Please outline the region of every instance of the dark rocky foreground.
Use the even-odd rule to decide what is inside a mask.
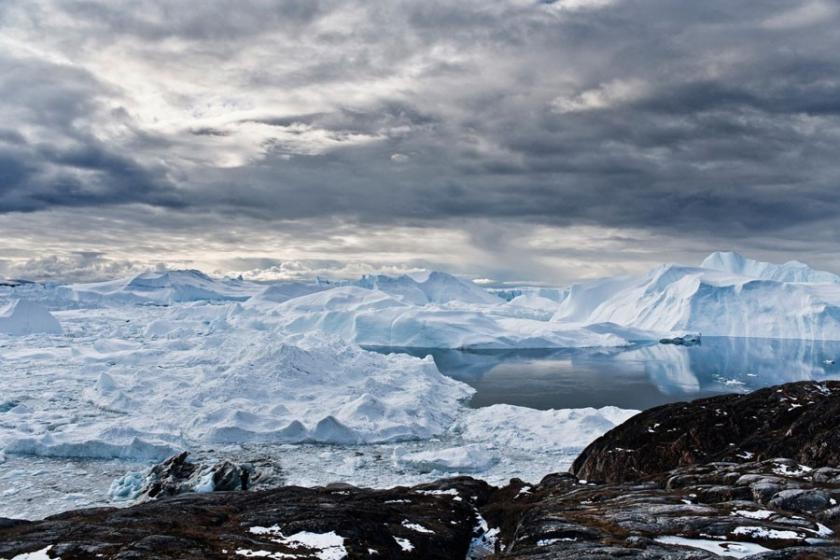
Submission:
[[[796,383],[742,395],[732,395],[664,406],[642,413],[590,445],[574,464],[574,472],[550,475],[534,486],[515,480],[501,489],[470,478],[456,478],[410,488],[374,490],[340,486],[313,489],[289,487],[253,492],[234,491],[175,495],[123,509],[103,508],[70,512],[32,523],[0,520],[0,559],[48,548],[47,556],[69,560],[95,558],[131,559],[150,558],[419,558],[610,559],[697,559],[726,557],[799,560],[840,558],[840,469],[838,463],[840,424],[840,383]]]
[[[799,382],[768,388],[744,395],[727,395],[683,403],[665,405],[642,412],[589,445],[574,462],[572,471],[581,478],[593,481],[620,482],[657,474],[681,466],[716,461],[744,461],[783,457],[811,466],[840,465],[840,382],[829,381],[824,383]]]

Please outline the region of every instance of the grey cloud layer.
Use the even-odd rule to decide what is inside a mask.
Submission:
[[[831,243],[840,224],[838,145],[840,141],[840,7],[834,1],[690,2],[647,0],[529,2],[332,2],[208,1],[203,3],[15,0],[0,4],[0,25],[15,47],[0,49],[0,212],[139,203],[188,216],[223,214],[248,217],[256,224],[285,219],[343,219],[365,224],[422,224],[461,219],[497,219],[515,223],[636,228],[692,236],[710,234],[744,240],[788,230],[790,238]]]

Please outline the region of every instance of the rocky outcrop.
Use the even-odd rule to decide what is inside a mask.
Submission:
[[[285,487],[261,492],[237,492],[191,493],[147,502],[125,509],[100,508],[66,513],[34,523],[26,523],[4,529],[0,522],[0,558],[10,558],[18,554],[49,548],[49,555],[67,560],[95,559],[146,560],[151,558],[210,559],[261,557],[266,558],[398,558],[402,557],[436,559],[465,558],[477,523],[476,511],[488,497],[490,489],[485,483],[470,479],[453,479],[433,484],[386,490],[366,490],[346,486],[319,488]]]
[[[754,393],[671,405],[639,415],[589,447],[575,465],[584,480],[570,473],[551,474],[536,485],[514,479],[502,489],[465,477],[412,487],[377,490],[338,485],[322,488],[287,487],[247,492],[178,493],[182,481],[194,480],[198,468],[177,455],[153,470],[149,480],[160,482],[156,498],[126,509],[103,508],[70,512],[32,523],[0,519],[0,559],[35,551],[63,560],[104,559],[292,558],[303,559],[378,558],[453,559],[506,558],[522,560],[605,560],[610,558],[696,560],[725,557],[798,560],[840,558],[840,467],[835,459],[838,415],[835,410],[840,384],[797,383]],[[218,468],[219,476],[235,488],[246,486],[237,470]],[[776,450],[792,458],[767,457]]]
[[[730,555],[742,557],[749,553],[758,554],[755,558],[800,558],[817,559],[840,558],[840,547],[836,533],[840,528],[840,487],[833,471],[807,469],[786,458],[760,462],[738,463],[716,463],[679,468],[642,482],[596,484],[579,481],[573,474],[551,475],[534,487],[526,487],[506,504],[496,504],[496,508],[511,512],[512,503],[517,505],[519,519],[502,530],[502,540],[506,543],[503,558],[591,560],[613,558],[634,558],[710,559]],[[830,474],[832,482],[824,483]]]
[[[141,495],[148,498],[156,498],[197,491],[223,491],[248,490],[255,473],[254,468],[249,465],[242,465],[225,461],[206,467],[201,466],[188,461],[189,452],[183,452],[153,467],[148,474]]]
[[[683,403],[668,404],[642,412],[590,444],[573,463],[572,471],[580,478],[591,481],[614,482],[637,480],[679,467],[718,461],[742,462],[780,457],[790,458],[809,467],[840,466],[840,382],[829,381],[823,383],[807,382],[793,383],[760,390],[746,395],[726,395]]]

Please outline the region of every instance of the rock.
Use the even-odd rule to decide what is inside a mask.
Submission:
[[[465,558],[477,523],[476,512],[492,491],[486,483],[467,478],[457,478],[409,488],[378,490],[351,488],[340,489],[287,487],[255,492],[186,493],[145,502],[125,509],[104,508],[66,513],[40,521],[0,529],[0,559],[53,546],[52,552],[68,560],[103,558],[108,559],[225,559],[258,555],[281,558],[285,554],[297,559],[339,557],[318,554],[324,551],[289,538],[298,535],[312,533],[326,535],[333,532],[349,558],[369,558],[374,550],[374,558],[397,558],[406,557],[436,559]],[[399,542],[408,543],[414,548],[408,553]]]
[[[815,481],[836,484],[840,485],[840,469],[829,467],[821,467],[823,468],[816,469],[813,475]]]
[[[665,338],[660,339],[659,342],[661,344],[667,344],[687,346],[694,346],[702,344],[701,334],[692,335],[694,334],[690,334],[681,337]]]
[[[642,412],[590,444],[575,461],[571,470],[580,478],[592,481],[615,482],[638,479],[684,466],[718,461],[743,462],[781,457],[790,459],[791,463],[815,468],[840,466],[840,431],[837,427],[837,420],[840,416],[840,381],[793,383],[764,389],[745,395],[726,395],[693,401],[689,403],[673,403]]]
[[[380,558],[482,558],[604,560],[611,558],[692,560],[718,558],[713,553],[685,545],[697,541],[725,547],[759,546],[758,550],[785,550],[751,557],[755,560],[767,558],[840,558],[838,506],[814,512],[835,490],[833,485],[821,483],[808,470],[776,475],[780,463],[776,459],[742,464],[715,463],[682,467],[644,481],[607,484],[584,483],[569,473],[551,474],[535,485],[515,479],[500,489],[466,476],[408,488],[374,490],[339,484],[310,489],[293,487],[244,492],[186,493],[145,502],[129,508],[81,510],[30,523],[6,524],[0,528],[0,558],[53,546],[52,551],[67,560],[91,559],[188,558],[231,558],[231,550],[277,556],[294,553],[294,558],[319,558],[317,550],[295,547],[289,537],[303,533],[336,534],[349,558],[369,558],[368,549],[377,550]],[[783,488],[774,495],[771,508],[752,498],[751,487],[769,484]],[[484,544],[484,555],[466,555],[474,538]],[[407,541],[415,548],[409,551],[398,544]]]
[[[131,492],[132,485],[122,480],[116,481],[112,488],[112,494],[120,492],[121,496],[141,500],[154,499],[191,492],[233,491],[250,489],[252,482],[261,480],[266,477],[264,471],[257,472],[251,464],[241,464],[224,461],[209,465],[195,464],[188,460],[189,452],[182,452],[152,467],[146,474],[139,491],[134,488],[135,496],[122,496],[125,492]],[[124,492],[124,487],[130,489]]]
[[[830,504],[830,497],[826,492],[819,490],[812,490],[794,489],[779,492],[773,496],[768,505],[774,508],[789,511],[804,513],[818,513],[828,508]]]

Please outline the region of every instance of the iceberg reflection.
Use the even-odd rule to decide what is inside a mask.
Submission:
[[[442,373],[470,384],[478,390],[471,404],[476,407],[505,403],[541,409],[615,405],[624,408],[647,408],[665,403],[731,392],[745,392],[790,381],[840,379],[840,342],[746,338],[704,337],[701,346],[651,344],[620,348],[484,351],[398,349],[394,348],[382,351],[408,353],[419,356],[432,355]]]

